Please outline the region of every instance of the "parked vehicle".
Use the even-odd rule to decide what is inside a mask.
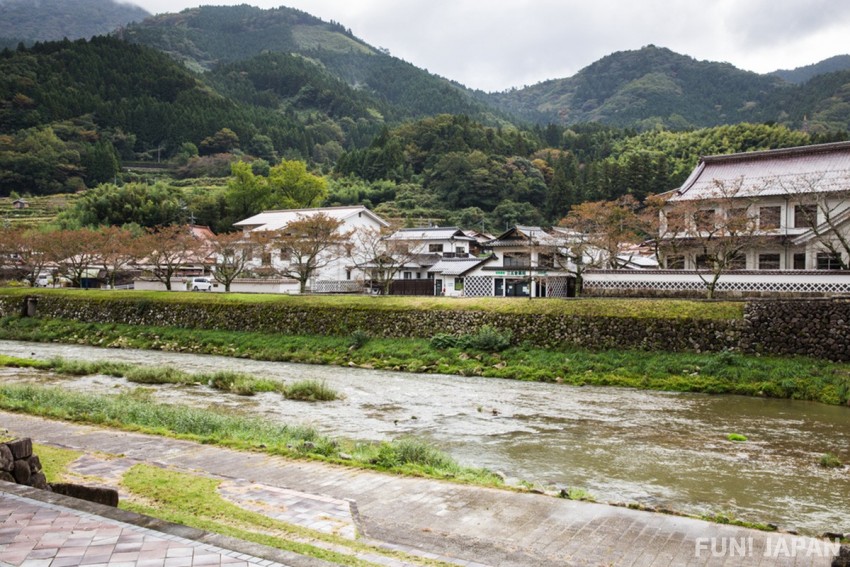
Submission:
[[[50,274],[42,273],[37,276],[35,283],[35,287],[47,287],[53,284],[53,278]]]
[[[213,285],[209,278],[205,277],[194,277],[190,282],[190,289],[193,291],[209,291],[212,289]]]

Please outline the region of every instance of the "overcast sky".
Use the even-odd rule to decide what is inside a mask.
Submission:
[[[811,64],[838,54],[850,53],[850,3],[846,0],[511,0],[217,0],[131,0],[152,13],[175,12],[202,4],[250,4],[269,9],[282,5],[297,8],[323,19],[340,22],[368,44],[389,49],[392,54],[420,67],[473,88],[496,91],[538,83],[546,79],[568,77],[607,54],[652,44],[703,60],[724,61],[743,69],[764,73]]]

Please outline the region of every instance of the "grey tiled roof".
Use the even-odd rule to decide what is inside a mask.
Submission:
[[[721,197],[719,186],[725,187],[726,193],[733,189],[735,197],[750,197],[850,190],[850,142],[836,143],[774,150],[704,157],[679,190],[675,192],[672,201],[709,199]]]
[[[492,258],[488,257],[486,258],[443,258],[436,264],[429,269],[429,272],[440,273],[445,276],[460,276],[486,262]]]

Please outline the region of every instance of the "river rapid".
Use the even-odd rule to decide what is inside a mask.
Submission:
[[[781,527],[819,535],[825,531],[850,532],[850,467],[828,470],[817,465],[822,454],[832,452],[846,462],[850,459],[850,408],[798,401],[646,391],[606,387],[579,387],[488,378],[421,374],[255,361],[214,356],[135,350],[117,350],[59,344],[0,341],[0,353],[22,357],[94,360],[103,359],[153,365],[168,365],[192,372],[228,369],[288,382],[304,379],[323,380],[345,397],[334,402],[312,403],[284,400],[277,393],[242,397],[202,387],[157,386],[157,398],[164,402],[233,409],[280,422],[307,424],[333,436],[380,441],[410,434],[427,440],[465,464],[500,471],[514,481],[523,480],[545,487],[585,489],[601,502],[633,502],[695,514],[726,513],[743,520],[775,523]],[[70,377],[0,368],[3,381],[61,382],[64,387],[108,394],[138,385],[106,376]],[[745,435],[749,440],[740,444],[726,439],[731,432]]]

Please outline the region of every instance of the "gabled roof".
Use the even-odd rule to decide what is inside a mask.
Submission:
[[[462,276],[468,272],[493,259],[493,256],[488,256],[484,258],[443,258],[428,270],[430,272],[439,273],[445,276]]]
[[[735,191],[734,197],[748,197],[793,194],[804,192],[831,192],[850,189],[850,142],[832,143],[781,149],[702,157],[698,165],[685,182],[669,200],[676,201],[709,199],[719,197],[717,185],[722,184],[728,190],[740,183],[740,189]]]
[[[400,229],[388,237],[388,239],[395,240],[425,241],[430,240],[446,240],[467,241],[474,241],[474,239],[468,236],[460,229],[456,227],[426,227],[424,228],[410,228]]]
[[[197,238],[201,240],[211,240],[215,238],[215,233],[208,226],[198,225],[191,225],[190,230],[192,235]]]
[[[353,206],[349,207],[332,207],[265,211],[233,224],[237,227],[255,230],[279,230],[291,222],[303,218],[322,213],[337,220],[344,221],[359,214],[366,214],[382,227],[388,227],[389,223],[364,206]]]
[[[554,236],[540,227],[534,226],[520,226],[519,225],[510,229],[493,239],[482,243],[487,247],[501,247],[531,245],[557,245],[563,242],[563,237],[559,236]]]

